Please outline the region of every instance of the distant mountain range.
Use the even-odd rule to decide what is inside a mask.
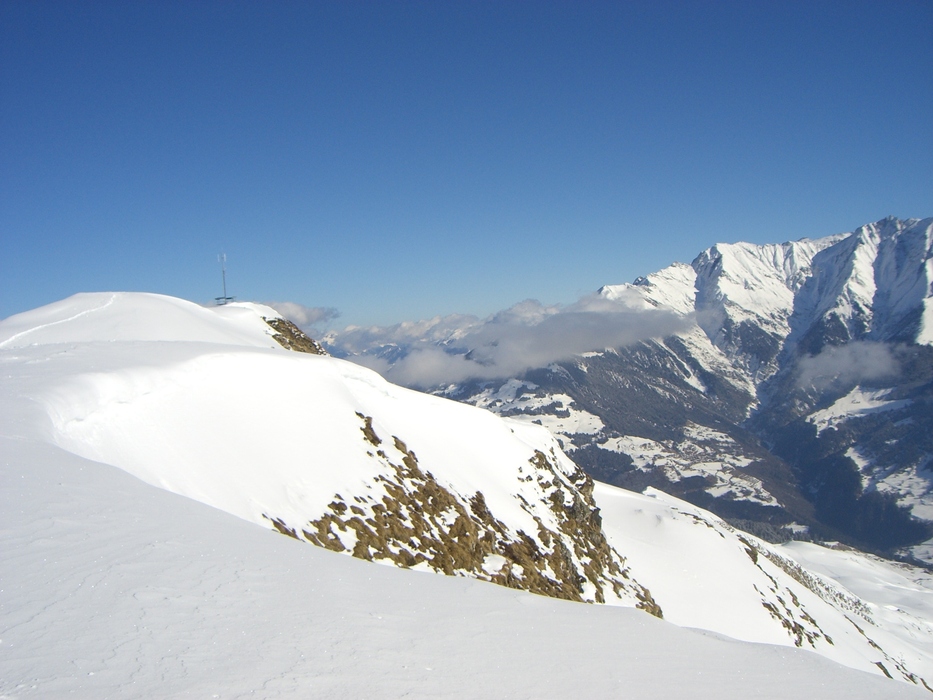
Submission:
[[[792,536],[844,541],[877,552],[913,556],[933,563],[933,260],[933,220],[887,218],[849,233],[771,245],[719,244],[699,254],[690,265],[678,263],[628,284],[609,285],[569,308],[544,307],[531,300],[487,320],[458,316],[385,328],[352,328],[330,334],[323,340],[332,353],[375,367],[391,378],[551,429],[573,460],[597,480],[640,491],[652,486],[713,511],[744,528],[775,541]]]

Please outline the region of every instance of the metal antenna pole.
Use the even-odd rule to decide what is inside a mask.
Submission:
[[[224,305],[231,301],[235,301],[235,298],[227,295],[226,284],[226,253],[222,253],[218,255],[218,260],[221,264],[222,272],[223,296],[215,298],[216,305]]]

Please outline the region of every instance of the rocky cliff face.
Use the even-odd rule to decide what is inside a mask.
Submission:
[[[404,568],[425,568],[448,575],[468,576],[547,596],[582,602],[604,603],[609,598],[634,601],[635,605],[661,618],[662,612],[648,590],[633,580],[623,557],[609,545],[601,526],[601,517],[592,497],[593,483],[580,469],[563,470],[557,465],[558,455],[537,451],[518,472],[525,489],[514,495],[517,506],[534,520],[536,531],[528,533],[491,511],[482,489],[472,494],[461,493],[454,485],[440,483],[430,472],[423,470],[414,451],[395,435],[384,441],[372,427],[372,418],[359,413],[363,437],[372,447],[367,453],[379,466],[380,474],[356,493],[336,494],[321,515],[295,524],[270,514],[265,516],[279,532],[339,552],[347,552],[360,559],[389,562]]]

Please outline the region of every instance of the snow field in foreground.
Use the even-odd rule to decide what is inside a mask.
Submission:
[[[659,698],[863,698],[926,697],[916,688],[838,666],[814,654],[791,648],[742,643],[669,625],[637,610],[566,603],[476,582],[375,566],[291,540],[185,498],[151,488],[120,471],[32,441],[0,438],[2,481],[0,520],[4,566],[0,570],[3,622],[0,646],[0,693],[9,698],[310,697],[538,698],[560,696]]]

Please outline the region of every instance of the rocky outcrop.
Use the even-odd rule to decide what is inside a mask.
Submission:
[[[329,355],[322,345],[308,336],[293,323],[283,318],[267,318],[262,318],[275,332],[272,336],[281,346],[289,350],[293,351],[319,355]]]
[[[448,575],[468,576],[555,598],[588,602],[605,602],[609,597],[626,600],[660,618],[663,613],[647,589],[633,579],[623,557],[609,545],[602,530],[600,514],[592,498],[593,483],[581,469],[566,475],[555,463],[556,457],[536,450],[520,478],[531,488],[514,494],[515,506],[532,518],[537,531],[529,532],[516,526],[511,513],[494,513],[481,491],[461,495],[452,484],[443,484],[428,471],[423,470],[414,451],[396,435],[385,441],[375,433],[370,417],[359,414],[364,439],[372,447],[368,454],[383,467],[374,482],[358,493],[336,494],[324,513],[300,523],[290,523],[272,514],[265,515],[279,532],[334,551],[345,552],[362,559],[386,561],[405,568],[420,567]]]

